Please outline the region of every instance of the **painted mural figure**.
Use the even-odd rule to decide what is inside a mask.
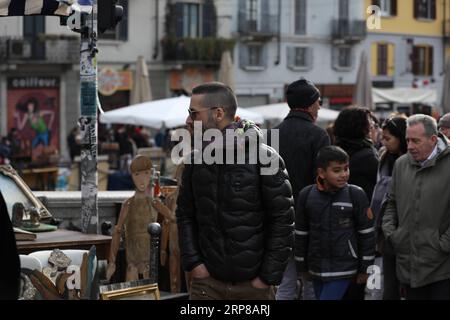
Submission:
[[[39,110],[39,105],[37,100],[31,97],[26,103],[28,114],[28,121],[31,128],[36,132],[36,136],[32,139],[32,149],[36,148],[41,142],[45,147],[49,145],[49,130]]]

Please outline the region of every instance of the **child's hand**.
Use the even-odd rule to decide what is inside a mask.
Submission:
[[[369,275],[365,273],[361,274],[359,274],[358,273],[357,278],[356,280],[357,284],[363,284],[367,283],[368,277]]]

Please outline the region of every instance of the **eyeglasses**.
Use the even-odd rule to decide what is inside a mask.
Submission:
[[[210,110],[220,108],[218,107],[205,108],[200,110],[195,110],[190,107],[188,109],[189,117],[193,120],[195,120],[197,112],[198,113],[206,110]]]
[[[323,102],[322,98],[319,98],[319,106],[323,106]]]

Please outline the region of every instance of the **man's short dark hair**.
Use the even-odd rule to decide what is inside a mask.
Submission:
[[[317,101],[320,97],[320,93],[313,83],[306,79],[302,78],[290,84],[287,88],[286,93],[286,97],[287,103],[291,109],[302,108],[308,108]]]
[[[330,163],[334,161],[340,164],[349,162],[349,157],[347,153],[341,148],[336,146],[326,146],[322,148],[321,148],[317,156],[317,168],[321,168],[325,170],[326,170]]]
[[[192,91],[192,95],[204,95],[203,100],[203,106],[210,108],[218,107],[223,108],[226,116],[230,119],[234,119],[236,113],[237,107],[237,100],[235,95],[230,87],[222,83],[218,82],[213,82],[196,86]]]

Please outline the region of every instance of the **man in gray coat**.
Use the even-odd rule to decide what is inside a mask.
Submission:
[[[450,189],[450,147],[449,142],[437,129],[437,123],[432,117],[424,115],[414,115],[408,119],[407,124],[406,138],[408,146],[408,153],[398,159],[395,164],[388,198],[388,202],[382,226],[386,239],[393,248],[397,257],[396,268],[397,275],[406,292],[406,299],[416,300],[435,299],[450,299],[450,203],[449,199]]]

